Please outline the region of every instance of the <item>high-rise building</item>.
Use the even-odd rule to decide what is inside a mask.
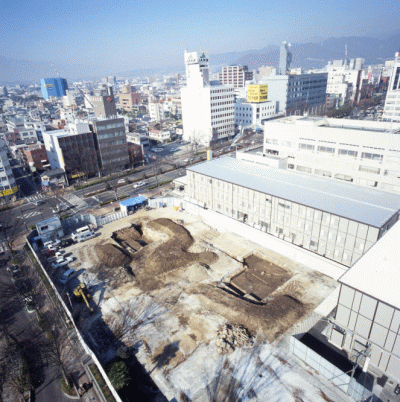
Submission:
[[[3,203],[10,201],[15,200],[18,189],[9,161],[7,153],[7,149],[2,139],[0,139],[0,201]]]
[[[299,115],[305,112],[319,112],[325,110],[326,99],[327,77],[327,73],[313,73],[309,74],[302,74],[280,75],[263,77],[262,84],[268,84],[268,98],[277,102],[277,112],[292,115],[296,114]]]
[[[108,119],[94,119],[89,122],[90,129],[94,133],[96,149],[98,153],[100,169],[105,172],[117,171],[129,166],[129,157],[128,153],[124,119],[122,118],[110,118]]]
[[[387,91],[384,109],[382,116],[383,120],[388,121],[400,121],[400,50],[396,54],[392,69]]]
[[[183,128],[184,132],[183,136],[184,140],[203,144],[208,146],[211,142],[223,138],[229,137],[234,135],[234,89],[233,85],[222,85],[217,81],[210,81],[209,76],[209,70],[208,57],[205,53],[191,52],[192,53],[185,52],[185,58],[187,86],[181,89]]]
[[[116,82],[116,77],[114,76],[108,76],[107,78],[107,82],[112,85],[115,85],[117,81]]]
[[[236,88],[240,88],[245,87],[245,82],[253,79],[253,72],[249,71],[247,66],[237,65],[232,66],[225,66],[222,68],[222,72],[218,74],[218,79],[221,84],[232,84]]]
[[[51,97],[62,97],[66,95],[66,92],[68,88],[68,85],[66,79],[57,77],[59,78],[47,78],[41,79],[41,90],[42,94],[45,99],[49,99]]]
[[[279,71],[279,75],[284,75],[288,73],[290,69],[290,65],[292,60],[291,45],[286,42],[283,42],[280,49]]]
[[[102,89],[99,95],[91,96],[91,102],[93,106],[94,112],[96,117],[101,118],[106,118],[117,115],[115,100],[112,87],[107,85],[106,89]]]

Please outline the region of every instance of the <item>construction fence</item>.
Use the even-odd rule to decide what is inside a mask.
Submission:
[[[81,345],[85,351],[90,357],[97,366],[105,381],[112,394],[117,402],[122,402],[122,401],[109,379],[100,362],[94,353],[86,343],[82,335],[79,330],[76,326],[71,313],[58,291],[56,287],[44,268],[39,258],[31,244],[28,235],[28,239],[27,243],[30,249],[37,261],[40,267],[50,284],[53,289],[62,308],[64,313],[67,315],[70,321],[74,326],[75,331],[77,335]]]
[[[330,381],[344,392],[359,402],[370,400],[373,396],[371,391],[364,387],[362,384],[358,383],[356,379],[345,373],[304,344],[299,340],[292,336],[290,339],[290,351],[296,356]]]

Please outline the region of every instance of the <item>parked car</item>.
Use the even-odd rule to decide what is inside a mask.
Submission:
[[[124,179],[119,179],[117,183],[120,184],[125,184],[126,182],[126,180]]]
[[[56,260],[56,261],[52,263],[52,267],[56,269],[57,268],[64,266],[73,261],[73,257],[69,257],[63,258],[65,257],[61,257]]]
[[[134,190],[135,189],[146,185],[146,182],[142,181],[142,182],[135,183],[133,186]]]
[[[76,241],[78,242],[82,242],[92,238],[96,236],[95,235],[94,233],[90,231],[91,232],[86,232],[81,234],[81,235],[77,237]]]
[[[69,239],[65,239],[61,241],[60,246],[64,248],[69,246],[73,244],[74,243],[73,240],[68,238]]]
[[[64,285],[75,275],[76,271],[73,269],[68,269],[61,277],[59,280],[60,283]]]

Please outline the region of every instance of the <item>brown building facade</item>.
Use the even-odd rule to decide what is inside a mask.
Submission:
[[[142,96],[140,93],[136,92],[132,92],[130,93],[120,93],[119,96],[120,107],[124,110],[127,111],[132,111],[134,110],[133,106],[136,105],[140,105],[142,102]]]
[[[95,136],[91,131],[86,133],[69,135],[58,138],[58,142],[61,149],[65,166],[65,171],[69,179],[70,178],[75,178],[84,175],[85,177],[99,174],[100,170],[98,158],[95,145]]]
[[[48,165],[48,158],[46,150],[44,145],[43,145],[39,147],[23,149],[22,152],[24,160],[28,163],[31,168],[34,167],[35,169],[40,171],[45,170],[45,165]]]
[[[142,146],[137,144],[131,143],[127,143],[128,148],[129,160],[132,167],[134,167],[140,165],[144,162]]]

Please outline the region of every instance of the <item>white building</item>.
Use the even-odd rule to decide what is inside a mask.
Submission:
[[[276,116],[276,101],[269,101],[258,103],[253,103],[238,99],[234,105],[235,109],[235,124],[240,125],[244,127],[251,126],[261,126],[264,122],[264,121]]]
[[[220,85],[218,81],[214,82],[209,80],[209,75],[208,56],[202,52],[201,56],[198,52],[185,53],[186,74],[187,80],[187,86],[181,89],[182,106],[183,126],[184,133],[183,138],[186,141],[191,141],[203,144],[207,146],[213,141],[223,138],[234,136],[234,89],[232,85]]]
[[[18,192],[18,188],[10,165],[6,147],[5,146],[3,140],[0,139],[0,202],[3,203],[16,199],[16,193]]]
[[[387,93],[385,103],[382,119],[385,121],[400,121],[400,51],[395,56],[395,60],[393,64]]]
[[[264,147],[263,152],[265,156],[272,155],[283,159],[287,158],[287,165],[289,169],[324,177],[353,183],[359,186],[371,187],[400,195],[400,125],[382,122],[353,120],[287,117],[278,121],[264,123]]]
[[[399,261],[398,256],[400,232],[400,222],[397,222],[389,231],[338,280],[340,284],[340,291],[333,325],[329,329],[327,335],[331,343],[340,349],[345,350],[353,361],[359,356],[358,362],[362,368],[369,361],[369,371],[379,374],[385,374],[396,382],[400,383],[400,298]]]
[[[164,105],[162,102],[150,102],[149,105],[149,112],[151,120],[156,121],[158,121],[165,120]]]
[[[400,195],[389,194],[374,190],[368,190],[343,182],[333,182],[320,177],[312,177],[287,170],[273,168],[229,157],[224,157],[187,168],[188,182],[186,192],[190,202],[225,215],[283,240],[349,267],[353,265],[399,219]]]
[[[357,100],[362,81],[361,78],[361,70],[350,69],[347,66],[339,67],[331,65],[328,65],[327,69],[328,73],[327,89],[326,92],[331,95],[335,95],[337,101],[335,106],[342,106],[346,103],[352,103]]]

